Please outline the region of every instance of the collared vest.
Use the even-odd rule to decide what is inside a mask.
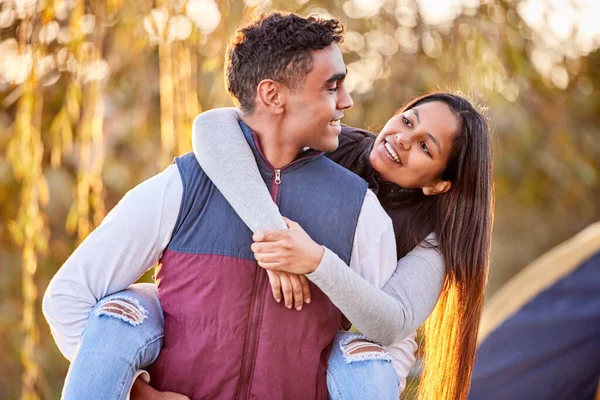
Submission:
[[[162,257],[156,276],[158,293],[165,316],[164,343],[159,357],[150,370],[152,386],[162,391],[173,391],[197,399],[327,399],[326,372],[331,343],[341,323],[341,313],[319,289],[311,283],[311,303],[304,306],[301,312],[288,309],[273,299],[266,272],[257,265],[250,248],[252,234],[204,172],[191,152],[175,159],[183,184],[183,195],[179,215],[169,244]],[[310,151],[284,168],[276,169],[264,158],[256,137],[246,125],[241,122],[242,130],[254,153],[261,173],[283,215],[299,223],[314,240],[330,249],[349,264],[357,222],[367,188],[364,180],[328,159],[321,153]]]

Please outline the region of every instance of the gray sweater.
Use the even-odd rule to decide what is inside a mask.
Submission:
[[[386,346],[403,339],[415,332],[433,310],[441,291],[445,275],[443,259],[436,249],[428,248],[422,244],[416,247],[398,262],[395,272],[381,290],[377,288],[348,267],[337,255],[326,249],[318,269],[306,276],[323,291],[360,332],[372,340]],[[192,141],[194,152],[202,168],[246,224],[254,232],[267,229],[287,229],[285,224],[259,172],[252,152],[243,136],[239,125],[240,115],[236,108],[210,110],[198,116],[194,122]],[[426,240],[434,239],[432,233]],[[235,159],[235,163],[223,161]]]

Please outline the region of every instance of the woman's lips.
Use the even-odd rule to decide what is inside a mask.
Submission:
[[[384,139],[383,144],[383,146],[388,157],[394,162],[402,166],[402,162],[396,150],[393,145],[386,140],[388,139]]]

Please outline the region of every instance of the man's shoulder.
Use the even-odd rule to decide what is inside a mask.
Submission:
[[[381,237],[382,234],[391,234],[393,238],[393,224],[390,217],[381,205],[376,195],[369,189],[367,189],[363,202],[357,226],[357,232],[360,231],[363,233],[360,237],[367,242],[375,239]]]
[[[196,190],[200,187],[206,187],[207,184],[212,184],[212,181],[208,177],[198,162],[193,151],[191,151],[174,158],[173,162],[176,166],[185,190]]]
[[[367,212],[369,215],[369,219],[374,220],[378,220],[393,223],[390,217],[381,204],[377,196],[372,190],[368,189],[365,195],[365,199],[363,203],[363,212]]]
[[[188,152],[174,158],[173,162],[179,167],[190,168],[196,168],[200,169],[200,166],[192,150]]]
[[[360,189],[366,191],[368,186],[365,180],[348,169],[339,164],[327,157],[320,157],[319,161],[322,163],[322,168],[327,171],[327,176],[332,180],[340,180],[349,184],[362,188]]]
[[[203,175],[205,174],[203,169],[197,159],[193,151],[188,152],[174,158],[173,163],[176,164],[179,170],[180,174],[184,175],[188,174],[197,174],[199,173]]]

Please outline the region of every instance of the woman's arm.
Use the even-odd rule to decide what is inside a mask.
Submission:
[[[444,282],[445,272],[443,260],[436,249],[428,248],[421,244],[400,260],[393,274],[381,289],[362,278],[358,273],[351,269],[335,254],[326,248],[318,269],[306,276],[319,287],[346,316],[359,331],[372,340],[386,346],[399,342],[417,330],[431,313],[436,304]]]
[[[193,150],[198,161],[203,170],[227,200],[246,225],[254,232],[267,229],[286,229],[286,226],[260,174],[253,154],[239,126],[240,116],[238,109],[234,108],[223,108],[207,111],[197,116],[194,122],[192,140]]]
[[[402,340],[419,328],[435,307],[445,278],[445,269],[443,259],[436,249],[427,246],[426,241],[435,242],[432,234],[422,243],[397,262],[395,237],[391,220],[381,207],[375,195],[370,190],[365,198],[357,226],[351,261],[349,269],[333,252],[326,250],[320,265],[308,278],[317,284],[344,313],[357,329],[372,340],[387,346]],[[378,226],[386,227],[383,233]],[[369,243],[365,249],[364,243]]]

